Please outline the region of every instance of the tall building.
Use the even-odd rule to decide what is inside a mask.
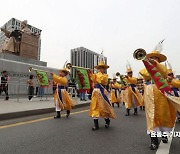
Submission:
[[[0,28],[5,28],[9,31],[20,30],[21,28],[21,21],[14,18],[11,19]],[[31,30],[32,34],[40,35],[39,36],[38,49],[38,60],[40,60],[41,50],[41,31],[43,31],[39,29],[28,24],[28,28]],[[6,37],[3,31],[2,33],[0,30],[0,47],[2,46],[6,39]]]
[[[92,69],[97,65],[99,60],[100,54],[97,53],[83,47],[78,47],[80,48],[71,49],[71,63],[73,66],[77,66],[86,68],[90,68]],[[72,69],[72,75],[70,75],[74,78],[76,76],[76,72],[75,69]],[[107,57],[103,57],[105,58],[105,62],[107,65]]]

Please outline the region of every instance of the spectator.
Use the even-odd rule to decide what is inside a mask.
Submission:
[[[7,71],[2,71],[1,74],[2,74],[0,88],[0,96],[2,92],[5,92],[6,97],[5,98],[6,101],[9,100],[8,89],[8,85],[9,77]]]
[[[42,98],[44,94],[44,87],[40,85],[39,89],[39,93],[40,101],[43,101]]]
[[[37,85],[36,88],[35,95],[37,96],[38,95],[39,87]]]
[[[86,90],[84,89],[80,89],[79,92],[80,96],[80,100],[83,101],[87,101],[86,98]]]
[[[28,88],[28,94],[29,96],[28,97],[29,101],[32,101],[32,98],[34,94],[34,84],[33,80],[34,76],[32,75],[30,75],[28,82],[27,80]]]

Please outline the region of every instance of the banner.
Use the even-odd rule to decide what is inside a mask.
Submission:
[[[49,86],[49,80],[46,72],[40,71],[36,71],[38,81],[40,85],[41,86],[46,87],[44,86]]]
[[[159,90],[164,94],[166,91],[166,93],[170,93],[172,90],[168,83],[167,82],[165,78],[164,80],[164,78],[160,73],[154,64],[153,64],[147,60],[143,60],[143,62],[152,79]]]
[[[79,89],[88,89],[86,90],[91,89],[91,81],[89,75],[89,71],[87,69],[81,68],[76,68],[77,75],[76,76],[76,81],[79,87]]]
[[[174,106],[176,109],[177,110],[180,112],[180,97],[176,97],[172,92],[172,90],[170,86],[167,81],[163,77],[154,64],[146,60],[143,60],[143,62],[147,70],[151,76],[151,77],[153,80],[156,86],[166,97]]]

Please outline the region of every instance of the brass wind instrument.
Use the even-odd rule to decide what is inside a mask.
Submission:
[[[40,71],[48,73],[52,73],[51,72],[42,70],[36,69],[32,68],[34,67],[29,67],[29,72],[36,71]]]
[[[138,60],[142,60],[146,59],[146,51],[144,49],[140,48],[139,48],[135,50],[133,54],[134,59]]]
[[[67,63],[66,66],[66,68],[70,70],[72,68],[80,68],[94,71],[97,69],[86,68],[84,67],[75,66],[70,63]]]

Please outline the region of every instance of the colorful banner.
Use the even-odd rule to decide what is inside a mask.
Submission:
[[[155,65],[154,65],[150,62],[146,60],[143,60],[143,62],[146,68],[154,82],[159,90],[164,94],[165,92],[168,93],[172,91],[171,87],[169,85],[166,80],[160,73],[156,67]]]
[[[76,81],[79,87],[79,89],[88,89],[86,90],[91,89],[91,83],[89,75],[89,71],[86,69],[80,68],[76,68],[77,75],[76,76]]]
[[[40,85],[41,86],[46,87],[44,86],[49,86],[49,80],[46,72],[40,71],[36,71],[38,81]]]
[[[159,89],[174,106],[176,109],[177,110],[180,112],[180,97],[175,96],[172,92],[173,92],[172,89],[167,82],[163,77],[154,64],[146,60],[143,60],[143,62],[146,68],[158,89]]]

